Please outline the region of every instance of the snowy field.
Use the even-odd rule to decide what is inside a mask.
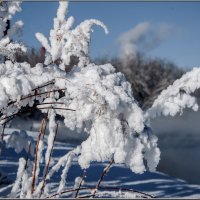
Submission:
[[[146,193],[155,197],[177,197],[192,198],[196,198],[200,197],[200,185],[195,185],[189,184],[183,180],[173,178],[163,173],[158,172],[154,173],[147,172],[141,175],[132,173],[129,169],[122,165],[117,165],[115,164],[101,183],[101,187],[115,188],[115,187],[135,190]],[[19,157],[26,157],[26,154],[23,150],[22,153],[18,154],[12,148],[6,149],[4,148],[1,155],[0,162],[0,167],[3,172],[8,175],[6,180],[5,178],[4,184],[1,184],[0,189],[0,197],[9,197],[7,196],[10,192],[15,179],[18,166],[18,161]],[[98,180],[101,175],[106,163],[101,164],[94,162],[91,166],[87,171],[87,176],[84,183],[83,187],[95,187]],[[80,167],[77,163],[75,160],[68,174],[67,179],[66,190],[74,187],[74,181],[77,176],[82,176],[83,172]],[[53,161],[56,162],[58,158],[76,146],[75,144],[70,144],[66,143],[56,142],[53,153]],[[98,193],[106,197],[114,196],[129,198],[137,197],[137,193],[129,192],[125,194],[121,191],[112,191],[107,192],[100,190]],[[59,182],[62,170],[59,170],[52,178],[50,187],[51,189],[49,193],[50,196],[55,193]],[[6,129],[5,132],[8,139],[9,135],[15,129]],[[36,138],[38,133],[34,132],[28,131],[28,135],[32,136]],[[71,197],[72,193],[68,193],[61,196],[62,197]],[[85,193],[81,192],[80,191],[80,195]]]

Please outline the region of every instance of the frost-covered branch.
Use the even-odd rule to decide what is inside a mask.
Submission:
[[[76,198],[77,198],[78,194],[79,196],[79,191],[81,187],[84,183],[84,179],[86,178],[86,170],[84,170],[82,177],[77,177],[75,180],[74,188],[77,188],[77,190],[78,191],[74,192],[73,197]]]
[[[49,121],[49,127],[50,131],[48,139],[48,144],[45,156],[45,163],[46,165],[44,171],[44,175],[42,181],[41,189],[40,192],[39,196],[40,198],[42,194],[45,186],[47,174],[48,174],[51,160],[53,151],[54,145],[56,138],[56,136],[58,132],[58,122],[56,125],[55,121],[56,120],[52,118],[54,118],[54,113],[50,111],[51,114],[49,115],[52,115]]]
[[[43,141],[41,139],[42,134],[44,134],[43,131],[43,127],[45,120],[45,118],[43,118],[41,122],[40,129],[36,145],[35,159],[34,162],[33,176],[32,185],[32,193],[34,192],[35,184],[36,182],[37,184],[37,181],[39,173],[40,167],[39,169],[39,164],[41,160],[42,156],[43,145]]]
[[[178,113],[182,113],[184,108],[191,108],[195,111],[199,110],[198,109],[198,105],[197,102],[196,97],[191,94],[195,92],[195,90],[196,90],[200,88],[200,68],[195,68],[190,71],[184,74],[181,78],[177,80],[165,90],[161,92],[161,93],[158,97],[154,102],[151,108],[147,110],[146,114],[146,118],[149,119],[158,117],[162,115],[166,116],[171,115],[169,116],[174,116]]]
[[[106,175],[109,171],[111,167],[114,162],[114,161],[115,160],[111,159],[110,163],[105,167],[102,174],[97,183],[95,190],[93,190],[91,194],[92,194],[92,197],[95,197],[96,193],[97,193],[98,189],[99,188],[102,181],[104,177],[105,175],[106,177]]]

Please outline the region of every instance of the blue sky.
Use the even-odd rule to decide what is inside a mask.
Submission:
[[[147,40],[149,39],[153,42],[156,36],[161,33],[165,36],[160,38],[155,45],[149,47],[148,41],[139,42],[137,45],[139,51],[143,51],[147,56],[163,58],[173,62],[181,67],[190,67],[200,66],[200,2],[70,2],[68,16],[75,16],[75,26],[86,19],[95,18],[100,20],[106,24],[110,32],[107,36],[99,27],[93,27],[92,39],[90,51],[91,57],[112,56],[118,56],[122,54],[121,45],[120,47],[119,39],[124,33],[128,32],[139,24],[146,22],[151,26],[151,32],[145,32]],[[53,18],[55,17],[58,4],[58,2],[22,2],[22,12],[16,14],[13,21],[21,19],[23,20],[25,25],[24,27],[22,39],[28,46],[40,47],[39,43],[35,38],[35,33],[39,32],[43,33],[47,36],[49,36],[49,31],[53,24]],[[164,32],[162,31],[161,27],[165,27]],[[148,44],[148,50],[145,49]]]

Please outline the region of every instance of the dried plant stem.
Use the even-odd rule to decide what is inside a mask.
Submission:
[[[111,167],[114,162],[114,158],[113,160],[112,158],[108,165],[104,168],[103,172],[97,183],[96,187],[91,196],[94,197],[95,197],[95,195],[98,190],[98,188],[99,188],[102,181],[105,176],[109,171]]]
[[[7,122],[6,120],[6,123],[3,124],[3,130],[2,128],[1,138],[0,151],[1,152],[3,148],[3,143],[4,137],[5,133],[4,135],[5,131],[5,127]]]
[[[66,88],[62,88],[64,89],[56,89],[52,90],[39,93],[37,93],[36,90],[32,90],[36,92],[33,94],[30,94],[26,96],[20,98],[22,99],[18,100],[20,101],[33,97],[39,96],[45,94],[47,94],[55,92],[62,91],[66,90]],[[9,106],[16,103],[18,101],[11,101],[8,103],[8,107]]]
[[[52,198],[56,196],[61,194],[65,194],[70,192],[74,192],[78,190],[80,191],[83,190],[92,190],[95,188],[85,188],[87,187],[83,188],[84,187],[80,188],[75,188],[62,191],[63,192],[56,193],[52,195],[47,197],[48,198]]]
[[[86,170],[84,170],[83,175],[82,174],[81,180],[79,184],[79,186],[76,192],[75,197],[76,199],[79,193],[79,191],[81,187],[86,176]]]
[[[57,107],[41,107],[43,108],[37,107],[39,109],[48,109],[61,110],[73,111],[77,111],[76,110],[67,108]]]
[[[45,168],[45,173],[43,177],[43,181],[40,193],[40,198],[41,196],[42,195],[46,180],[47,175],[49,170],[49,166],[50,164],[53,151],[55,141],[58,131],[58,124],[57,122],[56,129],[56,130],[54,138],[52,147],[50,153],[49,159],[47,164]]]
[[[141,195],[140,198],[156,198],[151,195],[147,194],[146,193],[131,189],[125,188],[111,187],[99,187],[99,190],[116,190],[120,191],[129,192],[137,193]],[[92,195],[84,195],[82,196],[77,197],[79,198],[90,198],[94,196]]]
[[[39,86],[31,90],[34,91],[40,89],[44,87],[55,83],[55,79],[52,80],[47,82],[46,83],[46,84]]]
[[[5,128],[6,124],[4,122],[3,127],[1,137],[1,141],[3,141],[4,137]]]
[[[37,165],[38,154],[38,150],[39,144],[43,129],[43,125],[45,120],[44,116],[41,122],[40,129],[40,130],[36,144],[36,150],[35,155],[34,166],[33,173],[34,171],[33,175],[32,186],[31,193],[32,193],[34,192],[35,184],[36,177]]]
[[[153,196],[140,191],[132,189],[125,188],[113,187],[99,187],[99,190],[113,190],[118,191],[120,190],[126,192],[130,192],[137,193],[144,196],[141,197],[143,198],[156,198]],[[64,194],[76,191],[82,191],[93,190],[96,188],[92,188],[82,187],[83,188],[70,189],[63,191],[59,193],[56,193],[52,195],[47,197],[48,198],[52,198],[60,194]],[[79,196],[76,198],[87,198],[92,197],[91,193],[90,195]]]
[[[47,114],[46,113],[45,115],[45,125],[43,133],[43,137],[42,140],[44,140],[45,132],[46,134],[46,129],[48,122]],[[50,111],[48,109],[48,112],[47,113]]]
[[[99,187],[100,190],[119,190],[124,191],[137,193],[141,195],[145,195],[141,197],[144,198],[148,198],[146,197],[154,198],[155,198],[155,197],[151,195],[144,192],[139,191],[137,190],[126,188],[112,187]]]
[[[46,102],[42,103],[34,104],[38,106],[39,105],[44,105],[48,104],[46,105],[51,104],[65,104],[62,102]]]
[[[30,154],[31,142],[29,144],[28,151],[26,157],[26,161],[24,169],[25,171],[27,169],[29,157]]]
[[[42,109],[40,110],[45,109],[61,110],[74,111],[76,111],[74,109],[64,108],[58,107],[54,107],[48,106],[50,107],[38,107],[40,108],[36,107],[28,108],[24,110],[20,111],[9,116],[3,117],[5,118],[0,119],[1,121],[7,119],[12,118],[10,117],[14,117],[23,113],[35,111],[33,110],[38,109]],[[6,124],[8,121],[10,120],[6,121]],[[4,122],[3,124],[5,124]]]
[[[28,98],[34,97],[45,94],[49,94],[49,93],[61,91],[66,90],[66,88],[62,89],[56,89],[52,90],[39,93],[33,94],[31,94],[27,96],[21,98],[20,100],[24,100]]]

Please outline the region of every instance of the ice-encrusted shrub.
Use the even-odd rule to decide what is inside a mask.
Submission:
[[[10,197],[48,197],[48,184],[44,183],[51,178],[53,174],[64,166],[58,190],[59,195],[65,188],[66,177],[74,158],[78,158],[78,162],[82,169],[88,169],[92,161],[104,162],[111,160],[116,163],[124,164],[136,173],[142,173],[146,170],[154,171],[160,159],[160,152],[157,146],[157,138],[152,133],[150,128],[146,124],[147,120],[143,112],[133,97],[131,87],[122,73],[116,72],[114,67],[110,64],[100,65],[96,65],[90,62],[88,52],[90,39],[91,29],[93,25],[99,25],[107,32],[107,28],[102,22],[93,19],[85,21],[73,29],[71,28],[74,20],[72,16],[65,20],[68,6],[68,2],[61,1],[59,5],[56,18],[54,18],[54,26],[50,33],[49,41],[42,33],[37,33],[36,36],[46,50],[46,58],[44,63],[39,63],[32,69],[29,63],[19,63],[8,60],[0,65],[0,105],[1,115],[0,122],[3,128],[6,123],[14,117],[28,110],[40,109],[47,116],[49,133],[47,141],[47,148],[45,154],[45,169],[43,178],[39,178],[40,168],[40,164],[44,149],[44,143],[43,138],[45,133],[43,128],[46,118],[43,119],[36,147],[35,158],[34,162],[20,158],[16,180],[12,189]],[[52,150],[57,132],[58,124],[56,120],[56,115],[62,116],[66,127],[79,132],[84,131],[88,133],[88,138],[73,150],[69,152],[64,156],[60,158],[56,164],[52,164],[51,159]],[[67,72],[66,68],[69,68],[70,60],[74,55],[79,61]],[[9,43],[3,47],[9,50]],[[16,9],[19,4],[16,3]]]

